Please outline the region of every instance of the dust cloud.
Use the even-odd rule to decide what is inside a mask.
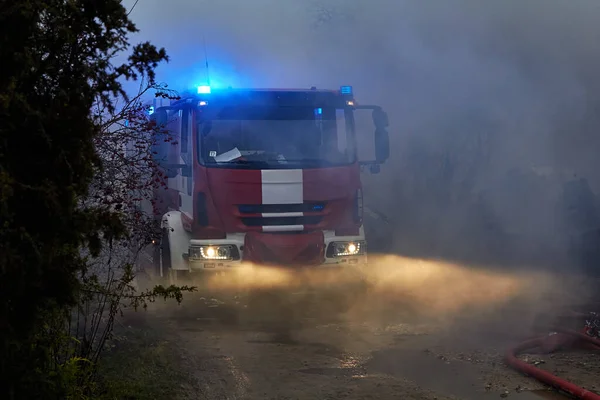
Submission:
[[[444,262],[436,261],[411,259],[404,257],[390,255],[371,258],[368,267],[354,269],[350,266],[348,271],[342,272],[337,269],[330,271],[316,270],[312,268],[282,268],[251,265],[242,266],[226,274],[209,276],[205,288],[219,292],[227,291],[236,292],[266,290],[276,290],[286,293],[290,293],[312,289],[341,289],[363,281],[370,297],[379,299],[400,300],[418,310],[424,315],[442,315],[480,306],[484,307],[505,302],[511,298],[530,290],[535,280],[537,288],[544,278],[536,275],[525,275],[519,276],[481,270],[474,270]],[[361,296],[361,289],[352,290],[357,294],[357,299],[366,300]]]
[[[193,279],[191,283],[199,288],[198,294],[192,297],[191,310],[198,311],[194,302],[199,298],[204,301],[213,297],[232,304],[237,303],[245,316],[269,315],[292,325],[299,323],[304,317],[315,318],[321,322],[341,319],[347,322],[366,321],[387,324],[393,321],[443,323],[448,327],[456,323],[464,323],[465,319],[490,322],[497,321],[499,313],[511,318],[526,319],[530,324],[535,314],[567,306],[573,298],[561,296],[578,284],[577,296],[583,295],[585,288],[580,281],[568,280],[541,272],[500,272],[433,260],[414,259],[393,255],[371,256],[367,268],[347,268],[345,272],[335,269],[330,271],[311,268],[291,268],[245,264],[225,274],[207,274]]]

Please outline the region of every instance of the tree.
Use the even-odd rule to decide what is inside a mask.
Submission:
[[[2,398],[63,398],[64,382],[54,365],[53,342],[59,337],[50,335],[52,327],[49,321],[59,321],[80,300],[82,281],[78,278],[87,270],[89,258],[100,256],[103,243],[115,243],[128,233],[124,214],[114,207],[81,206],[90,193],[89,187],[103,167],[96,141],[101,136],[102,126],[92,111],[93,105],[99,105],[110,114],[115,112],[115,98],[129,99],[122,86],[123,81],[142,78],[154,83],[154,67],[168,59],[165,51],[145,42],[130,49],[127,36],[136,30],[120,0],[89,1],[83,0],[25,0],[0,3],[0,55],[4,70],[0,77],[0,259],[0,369]],[[131,49],[127,62],[115,66],[114,56]]]

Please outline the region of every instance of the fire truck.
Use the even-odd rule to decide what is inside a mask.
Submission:
[[[228,271],[243,265],[271,265],[301,269],[324,269],[361,267],[367,264],[367,245],[363,225],[363,196],[360,176],[362,170],[377,174],[389,155],[388,117],[381,107],[357,104],[351,86],[343,86],[336,90],[302,89],[242,89],[201,86],[168,105],[155,107],[151,116],[158,124],[163,124],[175,140],[158,142],[154,150],[155,159],[167,176],[168,188],[155,190],[155,216],[164,233],[153,253],[152,267],[154,275],[174,281],[183,275]],[[366,112],[374,137],[371,142],[375,159],[359,161],[355,113]]]

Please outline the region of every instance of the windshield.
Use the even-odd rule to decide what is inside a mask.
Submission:
[[[198,131],[199,161],[206,166],[216,166],[266,169],[271,168],[304,168],[346,165],[353,163],[356,158],[356,152],[352,140],[348,140],[351,130],[346,129],[346,110],[331,108],[255,108],[224,108],[216,112],[204,111],[199,114]]]

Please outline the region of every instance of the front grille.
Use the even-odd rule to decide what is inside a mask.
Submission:
[[[323,211],[325,204],[320,202],[318,203],[291,204],[249,204],[238,205],[238,209],[241,214],[261,214],[276,213],[299,212],[318,212]]]
[[[323,260],[323,249],[318,246],[311,246],[304,249],[292,259],[283,258],[269,249],[268,247],[261,248],[262,255],[261,263],[275,265],[298,266],[320,265]]]
[[[248,261],[260,264],[270,264],[284,266],[300,266],[317,265],[323,262],[325,249],[323,235],[322,231],[315,231],[310,233],[295,233],[291,236],[276,234],[253,232],[249,232],[245,238],[245,244],[244,259]]]
[[[254,227],[259,226],[274,226],[297,225],[317,225],[322,221],[323,217],[318,215],[316,216],[285,217],[242,217],[241,220],[246,226],[250,226]]]

